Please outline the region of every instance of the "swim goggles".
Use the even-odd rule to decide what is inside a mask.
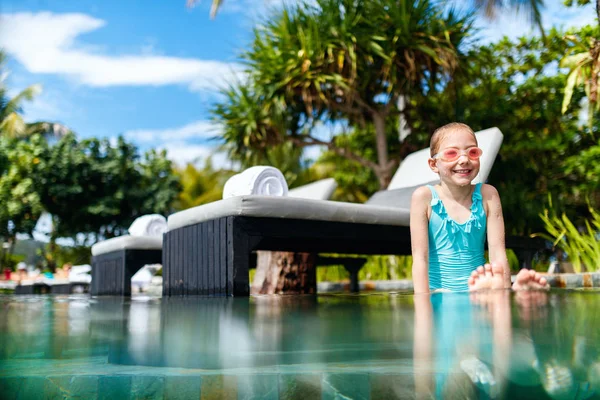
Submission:
[[[466,155],[469,159],[474,160],[478,160],[481,156],[483,154],[483,150],[477,147],[471,147],[466,150],[462,151],[454,148],[449,148],[432,156],[432,159],[440,159],[447,162],[457,161],[462,155]]]

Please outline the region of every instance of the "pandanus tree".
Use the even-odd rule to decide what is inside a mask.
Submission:
[[[416,90],[421,91],[448,82],[458,64],[460,44],[468,34],[471,20],[470,15],[459,15],[452,11],[445,12],[429,0],[409,1],[380,1],[319,0],[286,7],[255,29],[252,45],[242,56],[247,72],[245,81],[235,83],[223,91],[224,99],[213,108],[215,119],[223,126],[223,135],[231,154],[242,160],[248,160],[289,146],[288,158],[307,146],[322,145],[335,153],[374,171],[381,188],[387,187],[398,160],[389,152],[388,141],[392,119],[398,120],[397,102],[399,98]],[[313,281],[314,270],[306,266],[314,262],[314,257],[289,253],[278,253],[259,258],[257,275],[266,268],[278,269],[281,273],[266,272],[264,276],[287,276],[283,281],[258,284],[265,292],[298,290],[298,281]],[[350,129],[364,129],[373,132],[372,146],[376,155],[370,158],[351,150],[335,137],[324,138],[315,127],[324,123],[344,126]],[[291,268],[305,274],[305,278],[289,279]]]
[[[291,141],[284,141],[283,132],[295,137],[302,125],[299,120],[301,112],[292,109],[293,105],[287,105],[282,98],[267,98],[260,88],[240,83],[222,91],[226,99],[212,110],[214,114],[223,125],[222,135],[225,140],[224,148],[232,160],[238,161],[243,169],[256,165],[268,165],[276,167],[282,171],[288,184],[295,185],[306,183],[310,180],[313,171],[305,166],[302,160],[302,147],[298,147]],[[304,253],[259,251],[257,257],[257,268],[251,291],[254,294],[291,293],[313,293],[316,288],[315,254]]]
[[[399,161],[389,154],[386,131],[386,120],[398,117],[397,102],[400,97],[436,85],[442,85],[449,80],[458,63],[460,45],[468,34],[471,23],[470,15],[459,15],[452,11],[445,12],[429,0],[378,1],[319,0],[287,7],[255,30],[251,48],[241,56],[247,67],[248,81],[230,90],[239,94],[231,103],[231,96],[224,102],[216,106],[216,117],[226,128],[225,139],[250,150],[276,143],[291,142],[298,147],[321,145],[374,171],[381,188],[386,188]],[[322,121],[334,122],[357,128],[374,127],[375,160],[371,160],[340,146],[334,138],[327,140],[315,135],[314,127]],[[252,119],[252,123],[240,124],[235,110],[252,100],[254,110],[244,115]],[[258,115],[261,124],[253,126]]]

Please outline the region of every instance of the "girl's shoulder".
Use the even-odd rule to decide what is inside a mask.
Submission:
[[[430,189],[426,186],[421,186],[416,189],[415,190],[412,195],[412,200],[415,201],[425,201],[430,202],[432,198],[432,193]]]
[[[497,190],[494,186],[487,184],[483,183],[485,184],[481,184],[481,194],[484,202],[485,201],[493,201],[497,199],[499,200],[499,194]]]

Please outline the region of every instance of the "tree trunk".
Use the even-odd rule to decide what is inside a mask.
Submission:
[[[256,272],[251,289],[251,294],[316,294],[316,254],[310,253],[277,252],[265,251],[258,251]]]
[[[376,133],[376,146],[378,161],[378,170],[377,175],[380,182],[380,189],[386,189],[390,182],[391,176],[389,169],[387,139],[385,129],[385,116],[377,112],[373,112],[372,115],[374,125]]]

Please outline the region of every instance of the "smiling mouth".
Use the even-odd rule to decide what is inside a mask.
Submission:
[[[472,171],[469,169],[462,169],[460,170],[456,170],[453,172],[460,174],[468,174]]]

